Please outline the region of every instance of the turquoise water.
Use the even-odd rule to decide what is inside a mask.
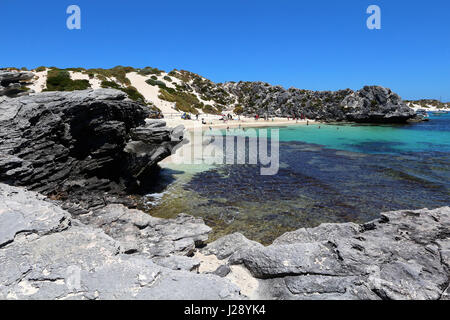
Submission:
[[[431,117],[429,122],[423,122],[414,124],[400,125],[378,125],[344,124],[324,124],[296,125],[279,127],[279,133],[280,141],[286,142],[293,141],[298,141],[307,143],[320,145],[329,148],[355,152],[396,154],[406,152],[431,152],[435,151],[450,152],[450,114]],[[236,135],[247,134],[248,136],[248,131],[244,133],[235,130]],[[271,127],[265,127],[264,130],[268,130],[270,138]],[[255,129],[257,136],[260,129]],[[225,129],[221,131],[225,134]]]
[[[439,119],[432,118],[431,122],[409,125],[386,126],[352,125],[326,125],[298,126],[280,129],[280,141],[301,141],[316,144],[323,145],[329,148],[358,152],[369,153],[388,153],[393,154],[405,152],[424,152],[435,151],[450,152],[450,133],[448,123],[450,120],[450,116],[441,116]]]
[[[166,192],[159,203],[147,208],[153,216],[172,217],[181,212],[202,217],[214,230],[212,239],[233,232],[241,232],[250,238],[267,244],[284,232],[304,227],[311,227],[326,222],[364,222],[377,218],[382,211],[406,209],[432,208],[450,205],[450,115],[431,117],[429,122],[404,125],[381,125],[375,126],[348,124],[342,125],[302,125],[277,128],[280,136],[280,170],[276,176],[261,176],[259,165],[219,165],[195,171],[185,167],[177,169],[168,167],[161,171],[162,180],[169,182],[160,189]],[[247,130],[258,135],[264,128]],[[243,132],[233,131],[237,136]]]

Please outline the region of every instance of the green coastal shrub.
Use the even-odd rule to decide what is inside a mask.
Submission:
[[[172,79],[168,76],[164,76],[163,79],[167,81],[172,82]]]
[[[235,114],[239,115],[243,113],[244,111],[243,107],[239,105],[235,107],[233,111]]]
[[[104,88],[108,88],[119,89],[120,91],[121,87],[121,86],[115,82],[113,81],[107,81],[105,80],[101,82],[101,87]]]
[[[132,72],[137,71],[132,67],[117,66],[111,69],[101,69],[103,68],[91,69],[85,70],[85,72],[89,74],[89,73],[96,74],[101,81],[106,81],[108,77],[109,78],[115,77],[120,83],[125,85],[129,85],[131,84],[130,80],[126,77],[126,74]]]
[[[48,71],[47,84],[47,88],[43,91],[65,91],[84,90],[90,88],[90,84],[88,80],[72,80],[68,71],[59,69],[52,69]]]
[[[143,103],[146,101],[144,97],[135,87],[131,86],[124,88],[119,89],[123,91],[128,95],[130,99]]]
[[[220,111],[212,106],[210,105],[205,105],[202,107],[202,111],[205,113],[210,114],[220,114]]]
[[[176,103],[176,109],[183,112],[187,112],[195,114],[199,113],[197,109],[202,107],[201,103],[195,95],[189,93],[181,92],[176,91],[172,89],[170,92],[166,89],[161,89],[160,92],[159,98],[163,100]]]
[[[126,93],[131,100],[139,102],[144,103],[146,102],[145,98],[135,87],[131,86],[126,87],[122,87],[118,84],[116,82],[110,81],[102,81],[101,83],[101,87],[104,88],[111,88],[120,90]]]
[[[162,75],[160,74],[165,71],[161,70],[160,70],[156,68],[148,67],[146,67],[138,71],[139,75],[147,76],[151,74],[156,75]]]
[[[76,72],[80,72],[82,73],[86,71],[86,69],[82,68],[67,68],[64,70]]]
[[[175,77],[183,81],[184,82],[188,82],[193,78],[192,75],[193,75],[191,72],[183,70],[179,70],[175,69],[168,73],[169,76]]]
[[[159,86],[161,88],[166,88],[166,86],[164,82],[157,80],[153,79],[149,79],[145,81],[147,82],[146,83],[153,86]]]

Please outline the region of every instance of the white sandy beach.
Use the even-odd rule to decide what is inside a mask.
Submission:
[[[226,121],[220,120],[221,116],[217,115],[206,115],[202,114],[204,115],[199,115],[199,120],[187,120],[181,119],[181,116],[179,117],[166,118],[164,119],[169,127],[174,127],[179,125],[183,125],[188,130],[193,130],[196,128],[202,128],[203,130],[211,128],[221,128],[256,127],[272,127],[288,125],[305,124],[310,123],[312,124],[316,122],[313,120],[295,120],[284,118],[271,118],[267,120],[262,119],[256,120],[254,118],[246,117],[240,117],[240,120],[230,120]],[[202,124],[201,118],[205,118],[206,124]]]

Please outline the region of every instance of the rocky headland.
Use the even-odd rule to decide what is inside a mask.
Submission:
[[[231,92],[237,96],[240,103],[244,106],[244,114],[250,115],[255,114],[271,116],[294,117],[304,116],[310,119],[326,121],[342,121],[372,123],[400,123],[405,122],[416,117],[416,113],[405,104],[398,95],[387,88],[376,86],[367,86],[360,90],[354,91],[349,89],[337,91],[325,91],[321,92],[291,88],[287,90],[280,86],[273,86],[259,82],[240,82],[223,84],[227,91]]]
[[[400,97],[390,89],[379,86],[366,86],[356,91],[349,89],[334,91],[317,91],[294,88],[288,88],[263,82],[233,82],[217,83],[189,71],[175,69],[167,73],[161,70],[149,67],[141,69],[117,66],[111,69],[90,69],[76,68],[62,69],[41,67],[31,72],[0,71],[7,77],[14,75],[14,79],[33,77],[31,89],[39,92],[43,90],[73,90],[78,87],[76,81],[82,81],[82,88],[116,88],[128,93],[134,100],[147,101],[166,114],[181,112],[212,114],[220,114],[226,111],[252,117],[256,115],[263,117],[305,117],[309,119],[332,122],[341,121],[368,123],[403,123],[421,118]]]
[[[182,142],[184,128],[181,126],[173,129],[166,127],[164,121],[149,119],[152,111],[145,106],[130,100],[122,91],[109,89],[67,92],[47,92],[7,99],[0,103],[0,181],[17,186],[25,186],[49,196],[56,200],[63,200],[65,208],[74,213],[85,213],[91,208],[104,206],[109,203],[124,203],[131,205],[128,195],[135,192],[145,191],[146,184],[152,184],[157,163],[172,153],[173,148]]]
[[[46,92],[27,95],[10,93],[0,99],[0,299],[292,299],[448,299],[450,256],[450,208],[382,213],[378,220],[363,224],[324,224],[312,229],[300,229],[283,235],[267,247],[238,234],[231,234],[206,245],[211,229],[200,219],[181,214],[175,219],[159,219],[135,209],[131,194],[143,194],[158,177],[157,163],[166,157],[183,142],[183,127],[168,128],[162,120],[149,119],[154,111],[146,105],[129,99],[123,90],[94,89],[70,92]],[[409,117],[410,111],[389,89],[369,87],[345,96],[348,112],[337,106],[332,113],[333,117],[340,112],[344,118],[398,121]],[[238,90],[240,84],[228,84],[227,91]],[[11,76],[1,86],[11,88]],[[326,108],[322,110],[324,120],[329,114]],[[274,102],[279,93],[274,93],[269,100]],[[289,115],[292,109],[285,109],[285,113]],[[374,99],[380,102],[366,104]]]

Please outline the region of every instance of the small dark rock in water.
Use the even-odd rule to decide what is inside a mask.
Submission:
[[[224,277],[228,275],[231,271],[230,267],[227,265],[221,265],[212,273],[221,277]]]

